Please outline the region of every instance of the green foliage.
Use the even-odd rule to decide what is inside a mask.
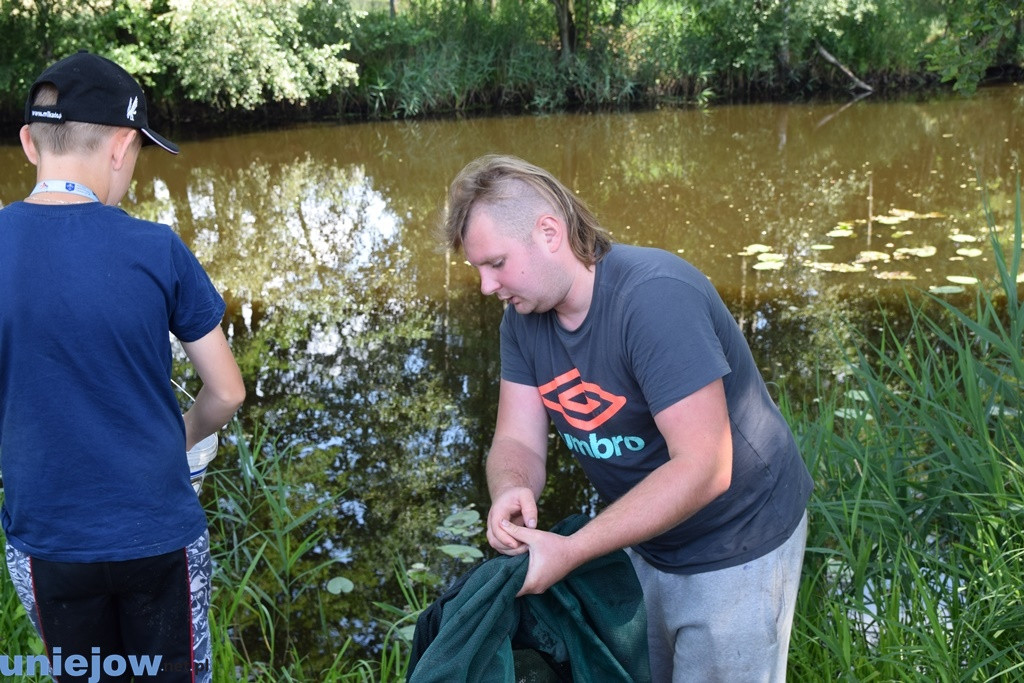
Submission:
[[[550,20],[550,13],[544,5],[528,4],[504,5],[493,15],[474,5],[464,8],[454,4],[417,5],[411,13],[393,18],[383,13],[368,13],[358,21],[352,40],[352,58],[360,64],[360,85],[356,92],[356,103],[370,115],[403,117],[445,112],[460,112],[497,106],[524,105],[532,100],[530,90],[550,80],[555,67],[553,53],[541,44],[546,34],[532,29]],[[530,64],[528,73],[512,68],[512,64]],[[517,58],[524,53],[530,56],[521,62]]]
[[[350,32],[348,2],[303,0],[229,0],[213,3],[189,2],[182,0],[122,0],[94,3],[61,3],[0,0],[0,27],[6,35],[0,50],[0,84],[8,95],[3,105],[14,112],[32,79],[46,65],[79,49],[89,49],[119,62],[149,90],[157,108],[168,109],[167,98],[179,104],[190,101],[222,111],[235,110],[246,111],[278,101],[300,106],[312,100],[324,100],[356,82],[356,66],[344,58]]]
[[[262,428],[248,442],[236,420],[232,430],[239,460],[228,465],[234,476],[223,470],[224,461],[208,475],[206,485],[211,489],[217,507],[210,514],[211,545],[215,568],[214,584],[231,588],[230,599],[214,601],[215,620],[234,636],[224,645],[245,653],[249,661],[279,668],[291,659],[295,645],[290,636],[291,627],[299,621],[323,618],[322,584],[326,590],[329,569],[334,563],[320,548],[327,527],[320,520],[334,502],[303,486],[305,479],[300,469],[304,462],[296,462],[287,449],[280,449]]]
[[[708,87],[722,95],[736,97],[755,92],[808,93],[825,87],[846,89],[850,84],[847,76],[820,56],[819,45],[864,78],[900,76],[921,72],[923,46],[937,10],[901,0],[817,0],[809,3],[786,0],[753,3],[742,0],[716,0],[712,2],[643,0],[627,12],[626,24],[632,26],[629,51],[637,65],[637,81],[657,95],[669,95],[695,102]]]
[[[158,62],[162,53],[158,21],[151,27],[160,4],[141,0],[126,0],[114,3],[74,3],[32,2],[28,0],[0,0],[0,29],[5,37],[0,43],[0,91],[7,94],[2,100],[3,107],[18,113],[19,120],[27,89],[38,73],[49,64],[80,49],[85,49],[109,56],[122,64],[144,83],[149,84],[149,75],[159,72]]]
[[[832,79],[842,79],[843,75],[816,57],[814,49],[819,44],[858,74],[869,74],[885,77],[920,73],[925,42],[940,12],[926,2],[908,2],[904,0],[827,0],[813,3],[793,3],[791,23],[796,28],[799,51],[793,53],[804,58],[815,57],[807,66],[817,76],[827,69],[833,72]]]
[[[955,90],[968,95],[973,93],[989,67],[1007,65],[1024,66],[1024,36],[1021,29],[1024,18],[1024,2],[1020,0],[956,0],[943,3],[946,21],[928,56],[929,68],[938,73],[944,82],[952,82]]]
[[[0,0],[0,94],[0,116],[17,121],[28,82],[47,64],[81,47],[112,57],[140,79],[163,117],[231,118],[261,111],[308,118],[354,114],[376,118],[397,118],[491,110],[540,111],[647,104],[663,99],[706,105],[712,98],[811,94],[851,86],[846,71],[822,56],[827,52],[862,79],[876,85],[929,83],[937,77],[969,95],[992,66],[1024,67],[1023,0],[765,0],[579,0],[575,5],[576,49],[562,56],[554,3],[549,0],[499,0],[493,4],[440,0],[401,3],[396,17],[385,9],[353,13],[348,0],[227,0],[213,4],[178,0],[102,0],[97,3],[64,3]]]
[[[355,65],[342,57],[348,46],[344,41],[348,17],[347,4],[304,0],[227,0],[214,3],[179,3],[169,18],[169,58],[185,95],[189,98],[224,109],[251,109],[269,102],[304,103],[313,98],[321,98],[355,81]]]
[[[1024,359],[1020,343],[1024,329],[1024,310],[1018,296],[1021,270],[1021,215],[1019,194],[1013,235],[991,231],[996,270],[978,291],[972,311],[935,296],[911,307],[912,323],[905,333],[888,324],[879,342],[863,342],[849,369],[848,390],[841,396],[826,394],[817,405],[805,406],[794,422],[817,483],[811,507],[811,528],[791,653],[790,672],[795,680],[1020,680],[1021,669],[1018,647],[1024,636],[1024,594],[1018,577],[1024,569],[1024,465],[1024,446],[1018,418],[1024,403]]]
[[[450,535],[455,537],[459,540],[467,540],[480,534],[484,529],[479,526],[480,515],[475,509],[467,508],[446,517],[442,526],[437,530],[443,535]],[[473,563],[484,558],[483,554],[477,547],[461,543],[440,545],[439,549],[444,553],[459,560],[464,563]]]

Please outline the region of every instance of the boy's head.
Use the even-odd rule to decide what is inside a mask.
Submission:
[[[30,90],[25,109],[25,123],[29,124],[35,144],[59,153],[80,148],[88,149],[112,127],[129,127],[140,131],[143,145],[154,144],[177,155],[179,147],[149,128],[145,96],[139,84],[122,67],[107,59],[83,50],[49,66],[36,80]]]

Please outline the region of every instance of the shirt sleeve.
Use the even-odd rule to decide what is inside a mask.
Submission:
[[[500,326],[501,379],[529,386],[538,386],[535,369],[527,361],[521,345],[525,337],[524,321],[510,305],[505,311]]]
[[[624,310],[623,334],[627,356],[645,399],[654,415],[717,379],[725,376],[731,370],[721,341],[716,331],[711,298],[707,291],[676,278],[661,277],[652,279],[638,285]]]
[[[170,331],[180,340],[186,342],[196,341],[206,335],[222,320],[226,306],[224,300],[195,256],[181,240],[175,235],[172,241],[172,264],[177,278],[173,309],[170,318]]]

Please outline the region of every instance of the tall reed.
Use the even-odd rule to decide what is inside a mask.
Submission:
[[[1012,235],[998,230],[989,216],[996,271],[982,280],[972,301],[962,307],[933,294],[906,304],[912,320],[907,333],[886,324],[879,340],[864,340],[850,364],[845,394],[787,410],[812,465],[817,487],[811,505],[810,533],[789,666],[793,680],[964,681],[1024,680],[1020,644],[1024,639],[1024,437],[1019,416],[1024,403],[1024,311],[1017,292],[1021,281],[1021,213],[1019,192]]]

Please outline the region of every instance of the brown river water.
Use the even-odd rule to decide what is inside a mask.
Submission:
[[[401,605],[391,569],[396,556],[449,577],[462,569],[436,546],[457,541],[436,530],[445,515],[469,505],[487,509],[482,470],[496,398],[498,301],[481,297],[475,273],[458,255],[445,255],[434,234],[447,183],[464,164],[482,153],[512,153],[547,168],[581,196],[618,241],[662,247],[686,258],[708,274],[734,312],[772,386],[808,397],[817,368],[829,377],[842,373],[843,360],[832,350],[850,341],[841,321],[866,330],[877,323],[879,310],[898,317],[906,296],[968,296],[996,273],[983,205],[986,198],[1007,245],[1024,143],[1024,85],[985,88],[971,99],[944,97],[917,100],[745,105],[635,112],[317,125],[200,139],[166,133],[182,145],[180,157],[146,148],[137,166],[135,184],[122,206],[131,213],[171,224],[200,258],[228,301],[227,328],[250,392],[240,420],[247,439],[262,425],[285,454],[295,497],[334,501],[302,529],[324,533],[307,563],[334,560],[292,591],[298,605],[318,594],[340,641],[310,635],[309,649],[329,653],[348,634],[364,645],[379,639],[375,601]],[[551,485],[543,500],[542,525],[595,504],[571,462],[553,449]],[[0,203],[24,198],[35,178],[11,131],[9,146],[0,146]],[[353,593],[338,597],[313,590],[338,574],[354,580]],[[239,475],[215,467],[202,491],[208,510],[221,504],[213,480]],[[199,384],[179,354],[177,379],[194,392]],[[231,465],[231,438],[224,434],[220,467]]]

